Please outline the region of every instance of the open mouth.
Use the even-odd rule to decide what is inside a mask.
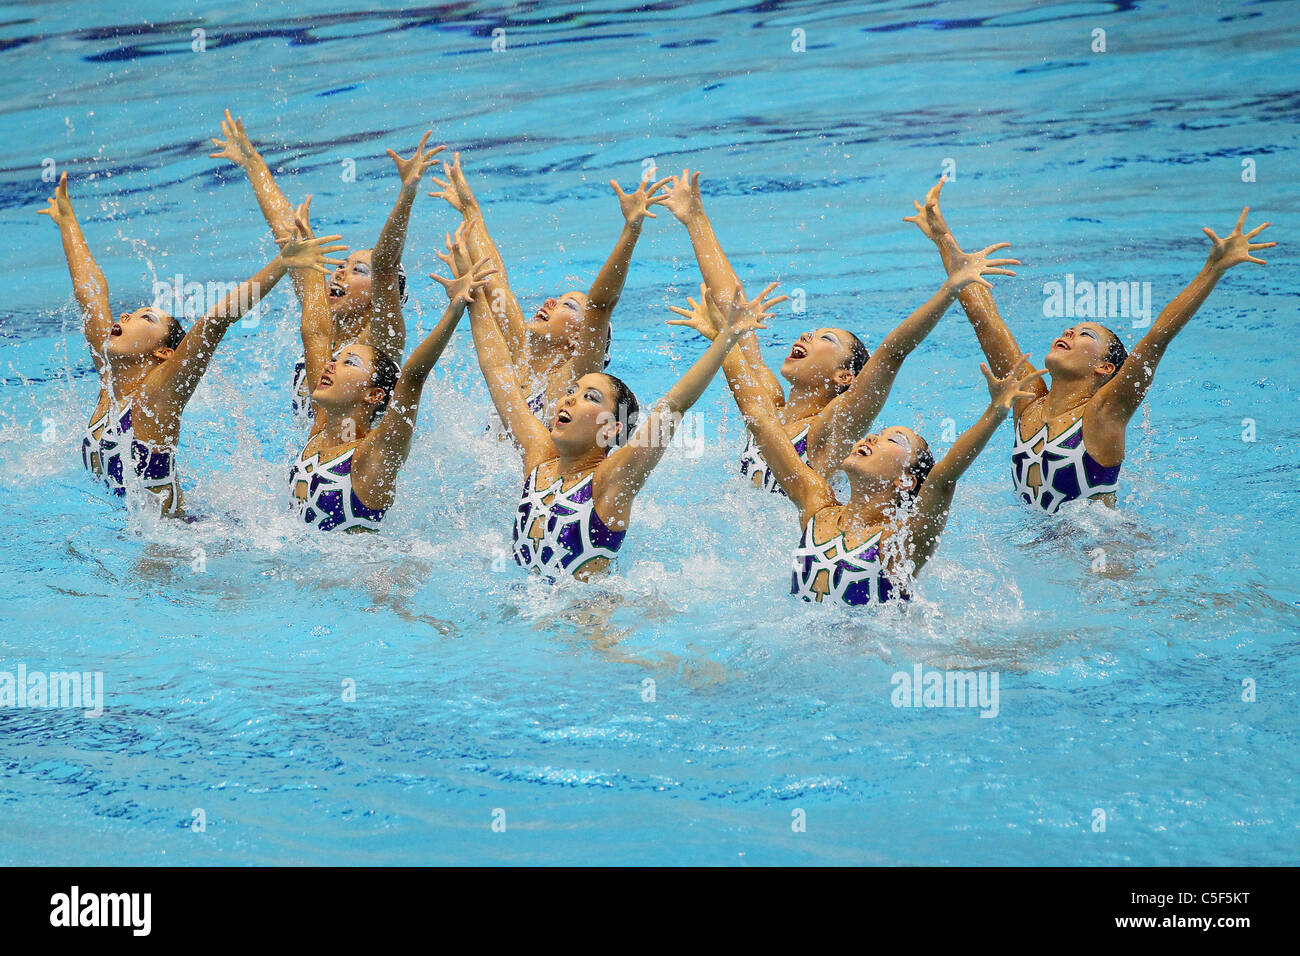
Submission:
[[[319,385],[323,387],[326,386],[332,385],[332,379],[327,373],[323,373],[319,380]]]
[[[120,336],[123,331],[119,323],[115,323],[111,326],[110,333],[111,336]]]
[[[855,451],[856,454],[862,457],[870,457],[872,454],[872,450],[871,446],[867,444],[862,444]]]
[[[805,358],[808,354],[808,350],[802,343],[796,342],[793,346],[788,356],[788,360],[796,361]]]
[[[549,317],[547,310],[543,307],[539,307],[539,308],[533,317],[533,321],[538,322],[544,322],[548,321]]]
[[[570,413],[566,410],[561,410],[557,415],[556,422],[557,426],[561,424],[569,423],[572,419]]]
[[[346,295],[346,289],[344,286],[331,282],[328,287],[327,292],[329,298],[341,298]]]
[[[1052,347],[1053,349],[1060,348],[1066,350],[1070,350],[1070,345],[1062,338],[1060,338],[1054,342]]]

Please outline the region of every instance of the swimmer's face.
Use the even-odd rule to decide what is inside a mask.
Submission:
[[[781,374],[793,384],[818,384],[830,382],[838,386],[841,391],[851,385],[855,375],[848,366],[851,354],[850,349],[851,337],[846,330],[835,328],[820,328],[802,334],[795,342],[781,367]]]
[[[842,465],[850,478],[867,479],[872,485],[890,485],[898,489],[909,489],[916,484],[915,476],[910,473],[926,443],[917,433],[904,426],[888,426],[877,433],[869,434],[855,444]]]
[[[327,291],[332,312],[336,314],[352,314],[369,309],[371,305],[373,281],[370,249],[352,252],[342,265],[336,267],[328,282]]]
[[[1055,340],[1045,356],[1044,367],[1055,376],[1063,373],[1072,377],[1082,377],[1095,374],[1104,378],[1114,371],[1114,365],[1106,359],[1112,337],[1106,328],[1094,322],[1085,322],[1065,330],[1059,338]]]
[[[528,332],[532,335],[544,338],[568,341],[573,339],[586,313],[588,297],[580,291],[569,291],[559,297],[547,299],[539,308],[526,326]]]
[[[561,400],[551,424],[551,435],[558,447],[586,449],[592,447],[612,448],[617,443],[618,425],[615,419],[615,391],[608,377],[600,373],[590,373],[581,377]]]
[[[374,405],[383,399],[384,390],[373,385],[375,369],[375,352],[367,345],[353,344],[343,348],[325,365],[318,385],[311,395],[312,400],[325,409],[348,409],[363,405]]]
[[[173,321],[169,314],[153,307],[145,307],[130,313],[122,313],[111,327],[105,348],[108,354],[121,358],[137,358],[152,354],[161,359],[165,359],[174,351],[166,346],[166,340]]]

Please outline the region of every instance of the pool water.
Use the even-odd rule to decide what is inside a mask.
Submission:
[[[0,861],[11,864],[701,863],[706,864],[1293,864],[1300,862],[1297,452],[1295,182],[1300,7],[1282,3],[713,3],[402,6],[322,3],[304,20],[264,3],[203,4],[187,14],[151,0],[130,4],[7,6],[0,24],[0,187],[8,309],[0,320],[0,483],[10,524],[0,554],[0,669],[102,671],[105,711],[0,707]],[[482,434],[490,406],[463,326],[430,381],[395,504],[378,536],[313,535],[284,512],[287,466],[304,439],[288,416],[298,314],[286,282],[255,327],[233,328],[186,413],[179,459],[192,524],[160,521],[107,500],[80,468],[78,445],[96,390],[55,228],[34,213],[53,192],[41,165],[69,170],[72,197],[120,312],[148,302],[154,280],[230,281],[250,276],[275,250],[242,173],[207,156],[224,107],[241,115],[292,199],[312,192],[314,226],[371,246],[396,192],[387,146],[408,154],[425,129],[462,152],[524,308],[591,281],[622,226],[609,178],[630,186],[650,159],[662,175],[699,167],[713,223],[744,280],[804,290],[806,313],[781,312],[761,338],[772,364],[805,328],[844,324],[873,345],[943,281],[935,250],[903,217],[946,167],[944,210],[960,242],[1013,242],[1021,275],[992,281],[1012,329],[1036,359],[1071,320],[1043,316],[1043,283],[1065,279],[1150,282],[1158,310],[1198,271],[1208,250],[1201,226],[1226,234],[1244,204],[1280,246],[1228,275],[1170,350],[1129,436],[1118,511],[1086,506],[1051,519],[1026,512],[1011,496],[1008,423],[961,482],[945,538],[909,606],[850,611],[797,603],[788,593],[795,514],[736,480],[742,424],[720,380],[696,406],[701,443],[671,450],[639,496],[618,572],[598,584],[546,587],[506,559],[521,470],[513,449]],[[614,370],[649,402],[703,351],[691,332],[663,324],[700,280],[685,232],[666,212],[646,225],[614,323]],[[916,427],[940,452],[986,405],[976,338],[957,307],[909,360],[878,423]],[[447,204],[420,196],[407,243],[411,342],[442,314],[434,251],[457,218]],[[998,710],[893,706],[894,675],[917,667],[998,674]]]

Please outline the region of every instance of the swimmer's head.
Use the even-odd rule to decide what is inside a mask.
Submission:
[[[547,340],[558,345],[572,342],[581,326],[588,304],[588,299],[585,293],[575,290],[564,293],[558,298],[548,298],[538,309],[527,323],[526,328],[530,336]]]
[[[346,413],[355,409],[370,425],[384,412],[391,397],[399,372],[395,362],[381,351],[364,344],[353,344],[344,347],[325,365],[319,383],[311,396],[313,401],[328,412]]]
[[[1044,367],[1055,377],[1079,378],[1088,377],[1099,387],[1113,378],[1127,357],[1127,351],[1119,337],[1115,332],[1095,322],[1084,322],[1066,330],[1053,342],[1044,359]]]
[[[792,347],[781,367],[781,374],[793,384],[814,385],[828,383],[837,394],[848,389],[869,359],[869,352],[859,338],[849,331],[838,328],[820,328],[802,334]]]
[[[580,378],[559,403],[551,427],[552,438],[558,448],[580,452],[593,448],[615,449],[623,443],[634,428],[639,414],[639,404],[635,396],[623,381],[605,373],[589,373]]]
[[[150,306],[138,309],[131,313],[122,313],[117,321],[111,326],[105,348],[107,355],[116,360],[137,360],[147,358],[158,362],[165,361],[180,344],[185,334],[184,328],[175,317],[159,309]]]
[[[935,460],[927,442],[918,434],[905,426],[889,426],[866,436],[855,444],[842,465],[852,485],[867,493],[889,489],[904,500],[915,497],[934,466]]]
[[[373,271],[371,261],[372,249],[352,251],[341,265],[337,266],[328,279],[327,292],[331,310],[337,316],[347,316],[360,314],[370,309],[373,302]],[[398,270],[398,285],[400,301],[404,304],[407,300],[405,271],[399,263]]]

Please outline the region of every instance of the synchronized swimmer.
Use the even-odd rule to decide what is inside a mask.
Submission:
[[[138,486],[162,515],[185,517],[177,460],[182,413],[227,329],[289,274],[301,309],[303,357],[294,370],[295,415],[309,427],[303,448],[289,468],[288,503],[303,522],[323,531],[376,531],[396,498],[398,472],[407,459],[424,384],[467,310],[478,362],[505,434],[519,449],[526,479],[513,521],[513,559],[546,580],[590,578],[608,570],[623,547],[637,494],[671,442],[674,430],[721,368],[747,427],[739,473],[767,494],[789,498],[803,530],[794,549],[791,593],[805,601],[856,606],[909,600],[911,584],[938,547],[958,482],[1009,413],[1013,420],[1012,475],[1015,496],[1027,506],[1049,514],[1080,498],[1114,506],[1128,423],[1145,397],[1163,354],[1227,271],[1277,243],[1254,241],[1269,223],[1243,233],[1248,208],[1225,239],[1206,228],[1211,253],[1198,276],[1168,304],[1130,354],[1114,331],[1090,321],[1065,329],[1037,370],[1000,316],[987,276],[1015,276],[1016,258],[991,258],[1009,243],[963,252],[939,210],[939,182],[908,218],[935,244],[947,277],[935,293],[869,351],[860,336],[837,325],[806,331],[793,343],[779,370],[789,391],[764,362],[756,335],[786,296],[773,296],[776,282],[749,299],[706,215],[697,171],[653,181],[651,168],[630,194],[611,180],[624,222],[613,250],[589,288],[546,299],[527,321],[459,158],[442,163],[437,192],[462,218],[439,256],[451,275],[431,274],[448,295],[444,315],[403,363],[407,282],[401,260],[414,199],[441,146],[426,150],[427,132],[409,160],[390,149],[400,182],[398,197],[372,249],[348,252],[339,235],[313,235],[309,196],[296,209],[284,196],[238,118],[226,112],[212,155],[243,167],[280,253],[186,331],[176,317],[150,305],[111,317],[107,284],[81,232],[63,176],[44,213],[57,224],[101,389],[80,445],[84,466],[121,498]],[[642,227],[661,205],[685,227],[701,273],[700,297],[670,309],[711,343],[678,382],[644,412],[629,386],[609,372],[611,323]],[[899,424],[871,432],[903,363],[956,301],[960,301],[988,361],[982,368],[991,402],[938,461],[921,435]],[[848,478],[848,499],[838,499],[829,483],[838,472]]]

